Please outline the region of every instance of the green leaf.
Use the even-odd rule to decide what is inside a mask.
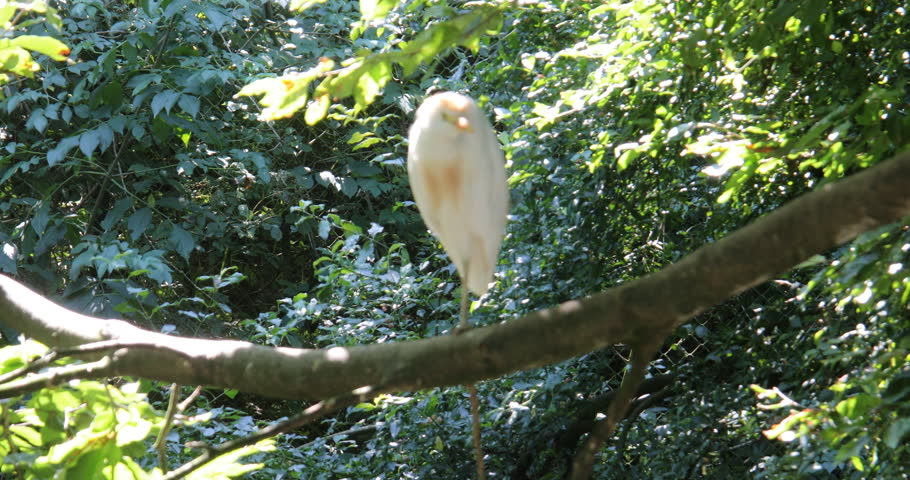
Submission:
[[[6,71],[29,78],[34,77],[34,72],[38,71],[40,67],[32,58],[28,51],[20,47],[8,46],[9,44],[0,39],[0,67],[0,72]]]
[[[186,477],[189,480],[200,480],[223,479],[242,476],[246,473],[262,468],[263,464],[259,463],[253,464],[243,464],[239,462],[242,457],[263,452],[268,452],[274,450],[274,439],[267,439],[257,443],[228,453],[221,456],[206,464]]]
[[[325,3],[328,0],[291,0],[291,1],[288,7],[290,11],[302,11],[319,4]]]
[[[330,97],[327,95],[320,95],[311,101],[305,113],[305,122],[309,125],[315,125],[325,117],[328,111],[331,101]]]
[[[42,202],[36,211],[30,223],[32,228],[38,236],[42,236],[44,234],[50,218],[49,211],[49,204],[45,202]]]
[[[170,114],[170,111],[181,96],[178,92],[171,90],[164,90],[155,95],[152,100],[151,105],[152,113],[154,117],[157,117],[162,110]]]
[[[368,148],[382,141],[378,138],[372,137],[374,138],[369,138],[358,144],[350,150],[355,151],[363,149]]]
[[[198,97],[193,95],[182,94],[178,100],[178,104],[183,111],[195,119],[198,114],[200,107],[200,102]]]
[[[138,239],[144,232],[150,223],[152,218],[152,211],[149,207],[144,207],[133,213],[129,218],[127,222],[127,227],[131,233],[131,238],[134,240]]]
[[[13,16],[17,10],[17,7],[4,2],[0,8],[0,25],[5,26],[10,20]]]
[[[147,420],[143,419],[139,413],[133,409],[131,411],[132,415],[130,419],[127,423],[119,425],[117,429],[117,435],[116,442],[118,446],[126,446],[130,444],[142,442],[149,437],[152,432],[154,424]]]
[[[391,76],[391,69],[388,63],[381,59],[371,63],[368,70],[360,76],[357,82],[357,87],[354,91],[355,100],[359,109],[364,109],[372,103],[382,88],[387,82]]]
[[[895,403],[907,401],[910,397],[910,370],[898,373],[891,378],[883,396],[884,400],[890,403]]]
[[[896,448],[903,444],[903,440],[910,432],[910,418],[898,418],[886,430],[883,440],[886,445],[891,448]]]
[[[173,225],[168,240],[171,247],[186,260],[189,260],[189,256],[195,246],[195,243],[191,234],[179,226],[177,225]]]
[[[114,137],[114,133],[112,129],[109,125],[105,123],[100,125],[96,130],[98,134],[100,152],[104,152],[112,145]]]
[[[77,256],[71,263],[69,271],[69,277],[71,280],[75,280],[79,277],[82,267],[91,264],[97,253],[97,249],[91,248],[84,251]]]
[[[881,401],[877,398],[867,394],[857,394],[838,403],[835,408],[837,412],[846,417],[854,420],[859,418],[872,408],[878,405]]]
[[[59,61],[66,60],[71,50],[62,42],[49,36],[23,35],[13,39],[10,45],[20,46],[25,49],[44,54],[55,60]]]
[[[99,145],[101,140],[99,132],[96,130],[90,130],[80,135],[79,140],[79,146],[80,150],[87,158],[91,159],[94,151]]]
[[[322,220],[319,224],[318,231],[318,235],[324,240],[328,238],[329,233],[331,226],[330,222],[326,220]]]
[[[162,75],[155,73],[150,73],[146,74],[142,74],[134,76],[127,83],[127,87],[133,88],[133,95],[137,95],[145,90],[150,84],[158,84],[162,82]]]
[[[45,129],[48,123],[47,117],[44,114],[44,109],[38,109],[34,110],[30,116],[26,126],[31,126],[39,132],[43,132]]]
[[[103,469],[106,463],[107,458],[112,455],[119,457],[119,449],[108,443],[103,443],[99,442],[92,448],[88,448],[78,451],[78,455],[74,459],[72,455],[65,460],[67,464],[65,471],[68,478],[97,479],[103,478],[99,474]],[[112,446],[115,451],[111,451]]]
[[[101,99],[107,104],[115,108],[117,108],[121,106],[123,102],[123,85],[117,81],[111,81],[101,88]]]
[[[368,21],[379,18],[384,18],[388,12],[398,4],[398,0],[360,0],[360,10],[364,20]]]
[[[133,206],[133,202],[132,197],[127,196],[118,200],[105,216],[100,225],[104,231],[110,231],[115,224],[120,221],[126,211]]]

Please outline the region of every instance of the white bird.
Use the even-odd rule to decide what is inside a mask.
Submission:
[[[438,238],[459,272],[462,284],[459,330],[468,329],[468,290],[480,296],[487,292],[492,281],[499,250],[504,235],[509,205],[507,181],[503,154],[492,127],[477,104],[470,98],[454,92],[445,92],[428,97],[417,110],[414,123],[409,132],[408,172],[415,201],[426,224]],[[478,480],[486,479],[481,441],[478,400],[475,385],[467,385],[471,400],[472,428]]]
[[[492,127],[477,104],[469,97],[453,92],[445,92],[428,97],[419,108],[409,134],[408,172],[415,201],[426,224],[439,239],[458,270],[465,287],[480,297],[487,292],[492,281],[499,250],[504,235],[509,204],[508,189],[503,153]]]

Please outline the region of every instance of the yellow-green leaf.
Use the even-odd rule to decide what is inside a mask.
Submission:
[[[389,11],[397,5],[398,1],[396,0],[360,0],[360,10],[364,20],[368,21],[379,18],[384,18]]]
[[[307,124],[312,126],[322,120],[326,115],[331,102],[329,95],[324,94],[317,97],[310,102],[304,117]]]
[[[292,0],[289,5],[289,10],[294,11],[302,11],[307,9],[313,6],[319,4],[324,3],[328,0]]]
[[[59,61],[66,60],[70,52],[69,46],[54,38],[46,36],[26,35],[22,35],[12,40],[11,43],[26,49],[44,54],[55,60]]]

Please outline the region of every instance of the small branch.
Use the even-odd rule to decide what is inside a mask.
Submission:
[[[0,398],[9,398],[40,390],[46,388],[59,385],[73,379],[96,378],[108,376],[104,372],[109,372],[114,363],[111,357],[106,356],[97,361],[81,364],[71,365],[40,374],[36,374],[21,380],[10,382],[0,386]]]
[[[612,436],[618,424],[625,416],[631,402],[636,395],[647,371],[647,369],[660,344],[644,343],[633,347],[629,371],[625,373],[619,389],[610,404],[606,418],[597,422],[587,440],[577,452],[572,464],[571,479],[576,480],[586,480],[590,475],[597,454],[601,449],[606,441]]]
[[[244,447],[255,444],[262,440],[269,438],[291,431],[320,418],[346,407],[370,400],[386,390],[370,387],[361,387],[347,394],[321,401],[309,407],[302,412],[284,421],[275,423],[248,436],[229,441],[217,446],[212,446],[199,442],[194,442],[187,445],[192,448],[197,448],[205,450],[202,454],[189,462],[163,476],[160,480],[177,480],[185,477],[219,456]]]
[[[98,353],[128,348],[157,350],[161,348],[161,344],[148,342],[129,342],[114,340],[106,340],[51,351],[20,368],[0,376],[0,399],[12,397],[39,390],[50,385],[57,385],[66,380],[88,378],[98,378],[109,376],[110,370],[117,367],[110,356],[104,356],[101,361],[55,367],[44,373],[13,383],[14,380],[48,367],[58,360],[67,357],[80,357],[93,356]]]
[[[174,418],[177,413],[180,388],[180,384],[173,383],[170,388],[169,401],[162,427],[154,444],[154,447],[157,452],[159,468],[163,471],[168,471],[167,453],[166,439],[172,428]]]
[[[665,387],[654,394],[650,394],[635,405],[633,411],[627,415],[628,421],[624,424],[623,429],[616,442],[616,448],[617,458],[621,455],[625,445],[628,434],[637,419],[643,411],[651,406],[659,400],[669,396],[669,388]]]
[[[373,433],[379,428],[374,424],[372,425],[364,425],[337,432],[331,434],[332,437],[344,436],[355,437],[366,436],[362,434]],[[299,449],[303,449],[311,447],[323,437],[318,437],[318,438],[304,444],[300,445]]]
[[[198,385],[194,390],[183,402],[179,404],[178,409],[178,413],[182,414],[196,399],[202,393],[203,387]]]

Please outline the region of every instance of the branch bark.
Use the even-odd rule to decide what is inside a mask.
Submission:
[[[565,360],[616,343],[637,345],[661,342],[675,327],[708,308],[794,266],[814,254],[836,247],[861,233],[910,215],[910,154],[904,154],[841,181],[827,185],[788,204],[719,241],[703,247],[664,270],[587,298],[574,300],[504,323],[471,330],[465,333],[414,341],[317,350],[267,347],[236,341],[194,339],[149,332],[122,321],[98,319],[74,313],[54,304],[10,278],[0,275],[0,322],[55,349],[112,339],[127,345],[110,351],[111,361],[86,373],[96,378],[128,375],[188,385],[227,387],[271,397],[307,399],[323,399],[345,394],[359,387],[382,385],[386,391],[403,391],[470,383]]]

